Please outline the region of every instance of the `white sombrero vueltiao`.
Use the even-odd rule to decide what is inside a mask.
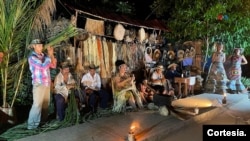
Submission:
[[[168,69],[174,66],[179,66],[177,65],[179,64],[173,63],[169,65],[168,68]]]

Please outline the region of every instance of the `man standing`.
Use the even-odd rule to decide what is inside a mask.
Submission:
[[[50,100],[50,87],[51,83],[50,68],[56,68],[57,59],[54,56],[54,51],[52,47],[48,47],[47,50],[47,54],[43,54],[43,45],[40,39],[34,39],[29,46],[29,48],[33,50],[28,58],[29,68],[31,72],[32,76],[33,94],[33,103],[31,109],[29,113],[28,122],[28,129],[34,129],[38,127],[41,121],[46,121],[48,116],[48,108]]]

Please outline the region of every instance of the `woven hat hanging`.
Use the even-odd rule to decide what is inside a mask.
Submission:
[[[161,51],[159,49],[155,49],[153,55],[153,60],[155,61],[159,61],[161,56]]]
[[[114,38],[119,41],[123,40],[125,33],[125,29],[122,24],[118,23],[115,27],[114,30],[113,35],[114,33]]]
[[[145,39],[145,35],[146,37],[144,28],[141,27],[138,32],[138,40],[139,42],[143,42]]]

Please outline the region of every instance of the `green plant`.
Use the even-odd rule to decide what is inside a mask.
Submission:
[[[250,88],[250,78],[244,77],[243,78],[242,76],[241,81],[246,88]]]
[[[51,24],[52,16],[56,8],[55,4],[55,0],[38,0],[40,1],[32,0],[2,0],[0,3],[0,40],[0,52],[4,52],[4,58],[0,65],[0,82],[2,101],[2,107],[13,107],[15,100],[17,100],[17,94],[23,93],[19,91],[27,89],[27,86],[22,85],[24,73],[28,70],[27,57],[30,52],[27,47],[31,39],[37,38],[44,39],[44,31],[46,27]],[[52,46],[77,34],[77,30],[75,26],[69,25],[69,27],[62,31],[53,38],[47,39],[48,43],[44,47]]]

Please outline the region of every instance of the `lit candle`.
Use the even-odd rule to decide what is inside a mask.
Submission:
[[[133,132],[129,132],[128,135],[128,141],[134,141],[134,133]]]
[[[227,103],[226,94],[225,92],[223,95],[222,104],[226,104]]]
[[[133,131],[135,127],[133,125],[130,129],[130,130],[128,134],[128,141],[135,141],[134,132],[135,131]]]

